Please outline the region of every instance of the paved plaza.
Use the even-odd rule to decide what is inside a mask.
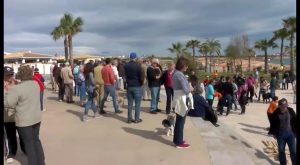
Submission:
[[[82,122],[81,119],[83,112],[83,108],[77,105],[57,101],[57,94],[49,90],[45,90],[45,106],[47,111],[43,112],[42,122],[40,135],[45,154],[46,164],[51,165],[96,165],[100,164],[115,165],[154,165],[158,164],[165,165],[173,164],[174,165],[197,164],[229,165],[236,164],[250,165],[279,164],[279,163],[268,157],[263,151],[264,146],[261,141],[264,140],[273,140],[273,138],[269,137],[265,128],[269,126],[266,113],[268,104],[258,103],[254,102],[247,106],[246,115],[239,115],[239,111],[234,111],[228,116],[219,116],[219,121],[220,127],[215,127],[210,123],[199,118],[187,118],[184,131],[184,137],[192,146],[187,149],[179,149],[175,148],[172,142],[172,136],[167,137],[161,122],[166,116],[164,111],[155,115],[148,113],[150,101],[142,101],[141,107],[142,107],[141,117],[144,122],[137,124],[127,124],[127,100],[121,108],[124,112],[121,114],[114,114],[113,109],[112,102],[105,102],[107,114],[100,118],[96,119],[90,118],[89,122]],[[288,99],[290,106],[295,109],[296,104],[292,104],[293,96],[292,89],[288,90],[277,90],[277,94],[280,98],[284,97]],[[21,164],[26,165],[26,158],[24,154],[19,151],[13,165]],[[159,109],[165,109],[165,91],[161,90],[161,96],[162,102],[159,103]],[[76,96],[75,101],[80,100]],[[88,113],[92,116],[92,110]],[[214,105],[218,104],[215,100]]]

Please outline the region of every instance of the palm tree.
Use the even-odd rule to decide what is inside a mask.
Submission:
[[[71,65],[73,64],[73,45],[72,40],[73,36],[82,31],[82,29],[83,21],[81,17],[78,17],[74,20],[72,15],[68,13],[65,13],[63,17],[60,20],[60,25],[54,29],[54,30],[51,34],[55,40],[59,36],[64,36],[65,38],[65,42],[68,42],[65,45],[65,56],[69,56]],[[66,51],[66,45],[67,45],[68,51]],[[68,59],[69,58],[66,58],[66,62]],[[60,34],[60,35],[56,35],[56,34]],[[67,52],[69,53],[66,53]]]
[[[56,41],[61,38],[63,37],[64,39],[64,47],[65,57],[65,61],[68,61],[69,53],[68,42],[68,38],[66,34],[64,32],[63,28],[59,26],[57,27],[55,27],[53,31],[52,30],[51,34],[53,38],[55,42]]]
[[[247,49],[248,63],[248,70],[251,71],[251,57],[255,56],[255,52],[253,48],[249,48],[250,49]]]
[[[293,44],[295,36],[296,30],[296,17],[292,16],[290,17],[289,17],[285,19],[283,19],[283,24],[284,26],[287,30],[290,36],[289,38],[290,42],[290,59],[291,57],[290,62],[290,70],[293,71],[294,71],[294,53],[293,48],[294,44]]]
[[[196,40],[191,40],[187,42],[186,46],[187,48],[191,48],[193,51],[193,55],[192,53],[193,57],[193,63],[194,61],[195,53],[195,49],[199,47],[200,43],[200,41]]]
[[[207,43],[208,42],[203,42],[205,43],[200,44],[199,51],[201,53],[205,56],[205,72],[207,72],[208,68],[208,56],[207,56],[209,51],[209,47]]]
[[[185,54],[187,50],[180,42],[176,42],[178,43],[172,43],[172,47],[167,49],[172,53],[175,53],[177,58],[177,59],[181,56]]]
[[[217,55],[220,55],[221,44],[220,44],[219,40],[211,39],[209,39],[205,42],[207,42],[209,48],[210,60],[209,70],[211,73],[212,63],[212,55],[214,55],[214,53],[217,53]]]
[[[274,42],[274,40],[273,39],[267,40],[268,39],[263,39],[255,42],[255,46],[253,46],[257,49],[258,49],[262,51],[264,51],[265,55],[265,73],[269,72],[268,71],[268,56],[267,52],[268,48],[276,48],[277,46]]]
[[[289,35],[289,34],[286,28],[282,28],[273,32],[273,38],[275,39],[279,39],[281,40],[280,53],[280,63],[282,67],[283,65],[283,59],[282,61],[283,53],[284,41]]]

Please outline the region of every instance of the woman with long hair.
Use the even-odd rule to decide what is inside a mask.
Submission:
[[[94,68],[93,64],[89,62],[90,63],[87,63],[84,69],[85,80],[86,90],[88,95],[87,97],[87,101],[85,105],[85,109],[83,117],[83,122],[88,121],[88,110],[91,108],[93,110],[94,114],[94,118],[96,118],[100,117],[99,113],[97,113],[97,109],[95,103],[95,99],[96,95],[95,90],[95,85],[94,74],[93,72]]]

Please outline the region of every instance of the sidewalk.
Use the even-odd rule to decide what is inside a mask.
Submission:
[[[81,164],[91,165],[105,164],[110,165],[138,165],[142,164],[149,165],[159,164],[164,165],[174,164],[175,165],[198,164],[208,165],[211,164],[207,148],[198,130],[192,123],[190,118],[187,118],[185,126],[184,135],[185,139],[192,145],[187,149],[179,149],[175,148],[172,142],[172,136],[167,137],[161,122],[166,116],[163,112],[155,115],[148,113],[150,101],[142,101],[141,107],[142,107],[141,117],[144,121],[139,124],[127,124],[127,110],[126,105],[120,109],[124,111],[122,114],[113,114],[112,102],[105,102],[106,108],[105,110],[109,113],[98,119],[91,119],[87,122],[82,122],[81,119],[83,112],[83,108],[76,105],[56,101],[57,94],[47,90],[45,90],[44,100],[47,111],[43,112],[42,122],[40,136],[43,146],[47,165],[83,165]],[[12,165],[24,164],[26,157],[18,151],[16,159]],[[163,101],[159,103],[159,109],[165,109],[165,102]],[[92,110],[88,112],[92,116]],[[73,100],[78,101],[78,97]]]

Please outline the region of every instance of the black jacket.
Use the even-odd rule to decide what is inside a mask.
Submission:
[[[129,61],[124,67],[125,74],[127,86],[130,87],[139,87],[143,85],[143,82],[144,78],[142,73],[142,69],[140,65],[136,62],[133,61]]]
[[[159,75],[161,71],[157,68],[154,68],[151,66],[147,68],[147,73],[148,85],[150,88],[153,87],[160,87],[161,83],[161,79],[156,79],[155,77]]]
[[[278,136],[279,132],[280,125],[279,114],[280,113],[281,113],[279,108],[277,108],[273,113],[271,116],[271,119],[270,124],[271,122],[270,130],[270,134],[277,136]],[[297,124],[296,119],[296,114],[294,110],[293,109],[293,108],[288,107],[288,111],[290,115],[290,120],[291,128],[295,136],[296,136],[296,128],[297,130],[296,122]]]

